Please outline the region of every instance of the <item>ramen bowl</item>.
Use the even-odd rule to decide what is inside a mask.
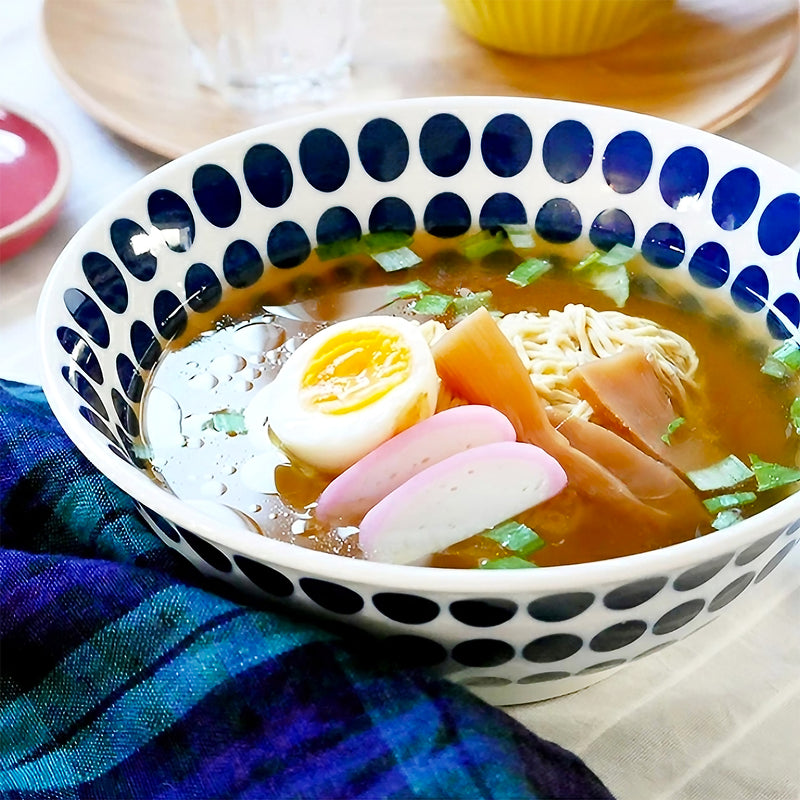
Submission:
[[[444,4],[455,24],[464,32],[479,42],[492,48],[522,55],[549,57],[581,55],[613,48],[625,44],[650,28],[674,6],[674,0],[444,0]]]
[[[561,246],[582,239],[606,251],[617,243],[635,247],[656,279],[668,275],[681,287],[682,300],[769,347],[795,335],[800,318],[799,262],[800,186],[794,170],[717,136],[635,113],[548,100],[476,97],[397,101],[320,113],[240,133],[168,163],[137,183],[88,222],[62,251],[44,288],[38,315],[47,399],[67,434],[99,470],[133,498],[158,537],[206,573],[250,594],[369,632],[377,648],[401,665],[424,665],[495,704],[512,704],[553,697],[588,685],[740,608],[794,546],[800,529],[800,495],[790,496],[751,518],[701,537],[640,554],[575,565],[515,570],[444,569],[374,562],[319,552],[242,530],[181,499],[156,480],[137,442],[142,424],[142,393],[169,340],[190,325],[213,328],[216,311],[228,296],[260,300],[264,285],[279,279],[291,298],[314,287],[303,267],[315,245],[398,228],[446,240],[467,231],[528,222],[536,238]]]

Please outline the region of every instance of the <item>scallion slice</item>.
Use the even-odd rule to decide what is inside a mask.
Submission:
[[[715,496],[702,501],[707,510],[711,513],[715,513],[727,509],[736,508],[754,502],[758,496],[753,492],[740,492]]]
[[[153,457],[153,451],[151,446],[142,441],[137,441],[132,444],[133,455],[138,458],[146,460],[151,460]]]
[[[677,417],[668,424],[666,431],[661,437],[661,439],[666,445],[671,445],[670,437],[677,429],[685,423],[685,418],[681,417]]]
[[[420,297],[425,294],[429,293],[431,289],[426,283],[420,280],[415,280],[404,284],[396,286],[391,288],[388,295],[391,300],[397,299],[416,298]]]
[[[212,413],[210,419],[205,422],[201,427],[205,430],[210,429],[233,436],[247,433],[243,410],[236,411],[225,409]]]
[[[527,556],[545,546],[544,540],[534,531],[524,524],[512,520],[500,524],[485,532],[482,535],[496,542],[505,548],[521,556]]]
[[[490,289],[482,292],[474,293],[470,292],[466,295],[454,297],[452,304],[454,312],[459,316],[465,316],[475,311],[480,307],[490,308],[492,296]]]
[[[432,292],[424,295],[414,301],[410,308],[414,313],[435,316],[440,316],[447,312],[454,300],[453,296]]]
[[[483,230],[464,240],[461,245],[461,249],[465,256],[472,260],[479,259],[503,247],[505,240],[504,234],[500,232],[493,234],[488,230]]]
[[[795,373],[800,367],[800,345],[796,342],[792,340],[786,340],[775,350],[767,356],[761,370],[764,373],[777,378],[785,378]]]
[[[741,510],[737,509],[728,509],[720,512],[711,523],[712,527],[716,530],[720,530],[728,527],[740,521],[741,519]]]
[[[535,246],[532,228],[526,224],[509,224],[501,225],[506,234],[512,247],[519,249],[529,249]]]
[[[506,280],[522,287],[528,286],[547,272],[552,268],[552,264],[544,259],[534,258],[525,260],[521,263],[510,273],[506,276]]]
[[[479,569],[516,569],[537,568],[536,564],[518,556],[510,556],[497,559],[484,561],[479,565]]]
[[[796,397],[792,402],[789,411],[790,421],[795,431],[795,433],[800,434],[800,397]]]
[[[626,264],[636,255],[637,251],[630,247],[617,242],[609,251],[601,255],[597,262],[605,266],[612,267]]]
[[[353,238],[327,243],[320,243],[315,248],[317,256],[320,261],[326,261],[363,252],[364,248],[363,244],[360,238]]]
[[[629,276],[626,268],[623,263],[616,266],[604,266],[599,260],[596,266],[589,268],[586,275],[588,283],[594,288],[609,297],[620,308],[625,305],[629,296],[630,288]]]
[[[754,473],[739,459],[732,454],[716,463],[703,469],[687,472],[687,476],[699,491],[714,491],[735,486],[752,477]]]
[[[590,253],[581,260],[574,268],[575,271],[581,271],[587,268],[593,264],[599,261],[603,254],[597,250]]]
[[[380,252],[371,253],[373,259],[387,272],[393,272],[405,269],[421,262],[422,260],[419,256],[407,247],[401,247],[396,249]]]
[[[750,454],[750,458],[752,469],[757,481],[757,487],[759,491],[766,491],[800,481],[800,469],[763,461],[756,455]]]
[[[405,247],[409,247],[413,240],[413,237],[407,233],[402,231],[381,231],[367,234],[362,237],[363,247],[368,254],[373,255],[384,252],[396,250]]]

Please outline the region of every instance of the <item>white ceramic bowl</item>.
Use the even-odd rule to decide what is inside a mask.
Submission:
[[[264,272],[297,262],[315,244],[319,221],[332,207],[351,210],[324,219],[356,218],[364,231],[390,227],[400,219],[443,236],[523,210],[541,237],[554,242],[588,236],[597,247],[620,241],[639,247],[656,275],[669,270],[709,313],[724,313],[749,335],[775,341],[795,333],[800,317],[798,268],[800,181],[795,171],[729,141],[669,122],[616,110],[536,99],[438,98],[384,103],[327,112],[245,132],[180,158],[146,177],[88,222],[61,254],[43,291],[38,321],[45,364],[45,391],[55,413],[71,438],[99,469],[136,500],[157,534],[205,572],[251,592],[375,632],[401,661],[426,664],[496,704],[518,703],[573,691],[681,638],[746,600],[747,590],[768,576],[798,540],[800,493],[724,531],[640,555],[574,566],[508,571],[438,570],[352,560],[229,530],[157,485],[138,464],[132,446],[143,382],[169,336],[205,297],[206,311],[220,292],[255,292]],[[258,256],[244,261],[230,255],[243,249]],[[201,281],[188,268],[205,263]]]

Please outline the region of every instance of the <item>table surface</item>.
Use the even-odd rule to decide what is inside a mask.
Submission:
[[[582,757],[620,800],[734,800],[798,800],[800,796],[800,548],[796,548],[769,580],[751,590],[734,612],[685,640],[630,666],[580,693],[539,703],[507,709],[510,714],[540,735],[554,741]],[[55,225],[35,246],[0,267],[0,377],[34,383],[40,382],[41,369],[36,344],[34,315],[41,287],[56,257],[69,239],[94,213],[145,174],[164,163],[165,159],[115,136],[90,118],[65,90],[46,59],[40,31],[41,0],[0,0],[0,100],[27,109],[50,123],[63,137],[72,160],[72,178],[64,207]],[[800,170],[800,60],[796,60],[768,97],[744,117],[720,133]]]

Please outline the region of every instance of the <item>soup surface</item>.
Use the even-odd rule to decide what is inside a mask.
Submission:
[[[682,398],[672,398],[677,411],[649,455],[663,467],[664,456],[699,443],[706,456],[733,455],[747,468],[762,462],[794,468],[797,438],[788,414],[796,393],[793,378],[778,379],[761,371],[772,342],[751,342],[738,332],[731,318],[704,313],[684,291],[653,280],[634,256],[623,268],[631,280],[622,293],[614,282],[587,280],[592,265],[574,269],[592,248],[585,243],[564,247],[514,249],[508,242],[490,242],[485,235],[442,240],[422,234],[410,245],[422,261],[410,268],[387,272],[369,254],[359,253],[323,260],[315,255],[297,271],[268,270],[269,282],[246,291],[232,290],[211,313],[189,315],[188,328],[169,345],[149,381],[142,404],[142,447],[156,481],[247,535],[264,535],[350,557],[363,558],[357,518],[323,522],[315,514],[319,496],[342,468],[318,467],[290,452],[270,428],[273,382],[301,344],[334,322],[374,315],[393,316],[420,324],[430,342],[481,306],[500,324],[519,312],[582,311],[623,314],[651,322],[688,342],[698,362]],[[656,548],[711,532],[776,502],[792,489],[791,472],[775,488],[761,489],[752,475],[700,490],[688,473],[711,464],[669,467],[693,496],[684,511],[665,521],[662,506],[672,503],[667,491],[629,487],[650,509],[642,515],[619,503],[615,493],[580,481],[581,460],[567,468],[568,485],[551,498],[513,516],[513,526],[489,533],[479,530],[415,562],[443,567],[490,568],[557,565],[614,557]],[[609,430],[608,418],[581,395],[576,404],[560,406],[548,396],[543,402],[557,431],[568,431],[569,444],[585,453],[584,439],[597,429],[577,426],[574,416]],[[636,482],[627,450],[609,467],[623,483]],[[547,261],[541,275],[533,264],[531,282],[508,280],[520,264],[531,265],[531,258]],[[456,390],[439,392],[437,411],[465,402]],[[326,450],[324,434],[311,433],[309,453]],[[354,438],[359,435],[358,418],[349,411],[343,418]],[[592,380],[574,382],[566,371],[571,387],[587,390]],[[502,470],[495,470],[493,481],[503,483]]]

